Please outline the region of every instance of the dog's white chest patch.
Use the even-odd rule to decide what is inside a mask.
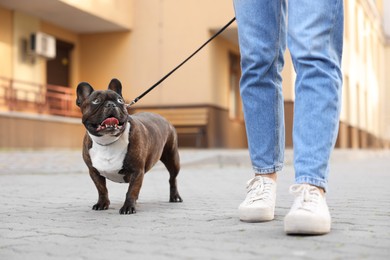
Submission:
[[[100,145],[99,139],[103,139],[105,143],[107,141],[107,137],[98,137],[91,135],[90,136],[93,141],[92,147],[89,152],[93,167],[97,169],[101,175],[114,182],[124,183],[123,175],[119,173],[123,166],[123,162],[126,155],[129,141],[128,139],[129,135],[130,125],[131,124],[127,123],[126,128],[122,135],[115,141],[116,137],[113,137],[113,143],[106,145]]]

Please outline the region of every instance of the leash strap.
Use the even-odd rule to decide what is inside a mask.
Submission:
[[[129,107],[135,104],[136,103],[147,94],[160,84],[172,74],[189,60],[195,55],[210,42],[220,34],[236,20],[235,16],[223,27],[217,32],[209,39],[194,52],[187,58],[181,63],[172,70],[157,82],[135,99],[126,106]]]

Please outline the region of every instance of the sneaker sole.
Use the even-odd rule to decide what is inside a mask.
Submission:
[[[327,223],[327,221],[319,221],[321,220],[311,221],[310,220],[302,221],[303,220],[298,221],[294,219],[289,220],[287,217],[284,222],[284,230],[286,234],[291,235],[321,235],[326,234],[330,232],[330,223]]]
[[[239,208],[239,217],[241,221],[246,222],[252,223],[259,222],[263,222],[270,221],[274,219],[274,211],[271,211],[267,209],[251,208]]]

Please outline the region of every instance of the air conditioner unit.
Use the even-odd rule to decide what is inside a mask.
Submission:
[[[52,59],[56,57],[56,41],[55,37],[49,35],[41,32],[37,32],[30,35],[30,50],[33,54],[42,56],[43,57],[50,59]]]

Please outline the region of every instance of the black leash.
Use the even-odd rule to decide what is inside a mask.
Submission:
[[[143,93],[127,105],[127,107],[129,107],[133,105],[137,102],[147,94],[160,84],[172,74],[189,60],[195,55],[204,47],[215,38],[220,34],[236,20],[235,16],[233,19],[232,19],[223,27],[208,40],[186,59],[172,70],[157,82],[148,89]]]

